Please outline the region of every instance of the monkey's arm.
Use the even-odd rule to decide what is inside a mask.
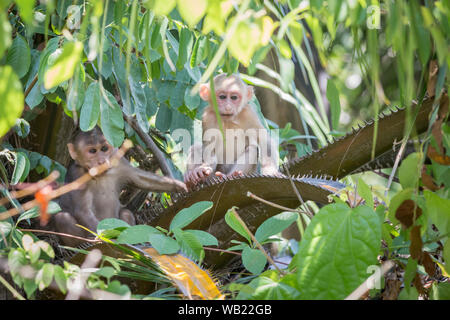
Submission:
[[[131,166],[126,160],[122,159],[119,166],[119,171],[123,180],[128,183],[129,183],[138,188],[147,190],[151,191],[168,192],[176,192],[187,191],[186,187],[184,183],[175,179],[170,178],[157,175],[153,173],[142,170]]]
[[[72,191],[72,205],[74,206],[71,211],[73,216],[78,224],[82,225],[93,231],[96,231],[96,228],[99,221],[95,215],[93,211],[93,203],[94,197],[93,193],[89,189],[85,189],[87,190]]]

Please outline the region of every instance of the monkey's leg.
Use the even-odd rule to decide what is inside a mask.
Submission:
[[[255,172],[257,168],[258,158],[258,146],[253,144],[246,147],[244,152],[236,159],[236,163],[227,171],[227,176],[238,176],[249,173]]]
[[[60,212],[54,216],[55,225],[57,232],[63,233],[85,238],[87,238],[91,235],[76,225],[79,224],[71,214],[67,212]],[[59,236],[64,245],[74,247],[79,245],[85,241],[64,236]]]
[[[122,208],[119,213],[119,218],[123,220],[128,223],[128,224],[132,226],[136,224],[135,218],[132,212],[129,210],[125,208]]]

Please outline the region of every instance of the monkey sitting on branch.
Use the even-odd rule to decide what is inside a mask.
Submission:
[[[116,218],[124,220],[131,225],[135,225],[135,219],[133,213],[122,206],[119,200],[119,195],[123,186],[129,184],[135,187],[151,191],[168,192],[176,192],[187,191],[186,186],[183,182],[151,173],[134,167],[126,159],[121,158],[116,166],[112,167],[105,172],[94,177],[78,189],[62,195],[59,199],[59,203],[62,210],[54,217],[56,231],[82,237],[87,237],[91,234],[75,225],[81,225],[95,232],[99,221],[108,218]],[[65,182],[69,183],[74,181],[95,167],[110,162],[117,151],[107,141],[99,128],[95,128],[88,132],[77,131],[68,145],[70,155],[73,160],[66,173]],[[81,244],[79,240],[62,236],[64,245],[74,246]]]
[[[202,116],[202,143],[196,143],[190,147],[187,162],[187,168],[184,178],[185,183],[191,186],[205,180],[213,173],[218,177],[234,176],[257,172],[259,162],[261,169],[261,174],[268,175],[278,175],[278,149],[275,143],[261,123],[257,115],[252,109],[249,103],[253,96],[253,87],[244,83],[238,75],[232,75],[220,74],[215,77],[213,82],[215,89],[215,95],[212,91],[209,84],[202,84],[199,93],[201,98],[209,103]],[[214,94],[217,101],[218,110],[223,128],[222,133],[216,112],[213,105]]]

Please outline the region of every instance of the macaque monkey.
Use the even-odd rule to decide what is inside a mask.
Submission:
[[[245,84],[238,75],[232,75],[220,74],[214,78],[215,94],[217,99],[218,109],[222,120],[225,138],[225,142],[212,104],[211,90],[209,84],[201,85],[199,94],[201,98],[209,103],[203,114],[202,121],[202,144],[194,144],[189,151],[187,169],[184,178],[187,185],[194,185],[204,180],[213,173],[220,177],[241,175],[256,172],[258,168],[258,162],[261,166],[261,174],[270,175],[278,174],[278,149],[268,132],[261,123],[257,115],[248,104],[253,96],[253,87]]]
[[[187,191],[186,186],[183,182],[166,177],[162,177],[155,174],[133,167],[126,159],[121,158],[117,166],[112,167],[98,176],[94,177],[80,188],[65,194],[58,199],[62,211],[55,216],[55,226],[57,231],[87,238],[91,234],[74,224],[82,225],[95,232],[99,221],[108,218],[119,218],[131,225],[135,225],[135,219],[132,212],[122,206],[119,200],[119,194],[126,183],[145,190],[172,192]],[[67,170],[65,182],[70,183],[86,173],[92,168],[108,162],[117,150],[109,144],[99,128],[95,128],[88,132],[78,131],[68,145],[68,150],[73,161]],[[62,237],[63,243],[70,246],[78,245],[80,241],[67,237]]]

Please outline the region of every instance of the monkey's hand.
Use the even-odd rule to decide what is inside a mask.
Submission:
[[[176,179],[173,180],[174,184],[175,191],[180,192],[184,192],[182,191],[187,192],[188,190],[186,184],[178,180],[174,180]]]
[[[184,179],[186,184],[190,186],[194,186],[198,184],[200,182],[206,179],[212,172],[213,171],[211,167],[202,165],[191,170],[186,173]]]

